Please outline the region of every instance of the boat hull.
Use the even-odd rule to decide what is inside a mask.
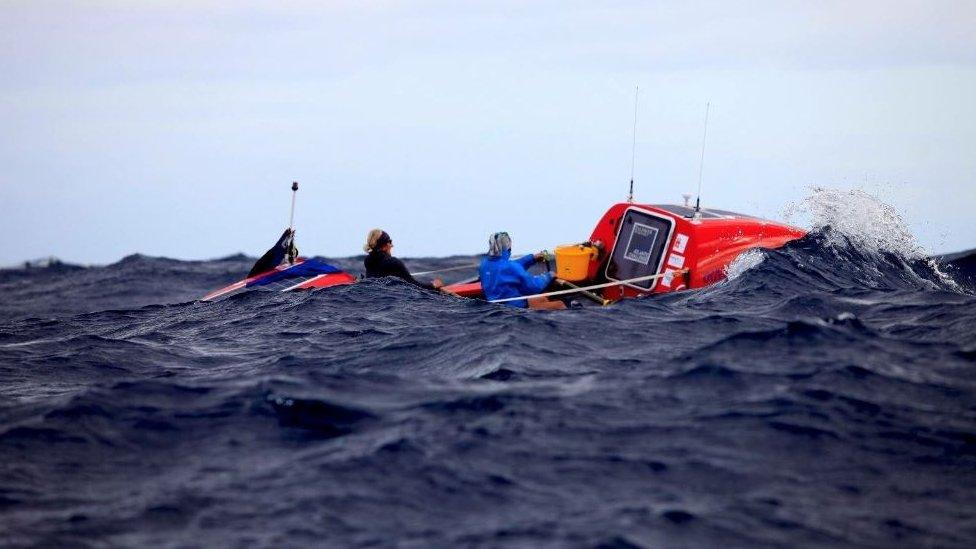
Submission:
[[[211,301],[226,298],[236,294],[253,289],[259,288],[272,291],[288,291],[314,289],[349,284],[356,282],[358,278],[317,259],[308,259],[300,257],[294,263],[280,265],[275,268],[241,280],[214,291],[201,298],[202,301]]]

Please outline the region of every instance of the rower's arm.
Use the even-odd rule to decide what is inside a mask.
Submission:
[[[516,260],[517,263],[525,269],[527,269],[536,263],[535,254],[528,254]]]
[[[520,279],[521,289],[523,295],[537,294],[543,292],[553,279],[552,273],[548,272],[537,275],[532,275],[518,264],[516,271]]]

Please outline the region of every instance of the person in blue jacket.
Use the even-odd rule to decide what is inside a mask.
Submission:
[[[526,296],[526,299],[509,301],[502,304],[517,307],[539,309],[566,309],[565,304],[560,301],[550,301],[544,297],[531,297],[544,291],[555,277],[550,271],[536,276],[531,274],[526,270],[544,257],[544,253],[526,255],[516,260],[511,260],[511,237],[505,232],[499,232],[489,236],[489,250],[487,255],[481,262],[479,271],[482,288],[487,301],[499,299]]]

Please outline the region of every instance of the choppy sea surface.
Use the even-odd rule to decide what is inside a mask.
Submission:
[[[222,546],[831,547],[973,547],[976,543],[976,315],[971,252],[941,265],[927,260],[904,234],[878,223],[850,227],[822,210],[810,235],[779,250],[750,252],[730,268],[729,280],[707,289],[571,311],[533,312],[433,294],[390,279],[307,293],[252,292],[209,304],[195,299],[242,276],[254,260],[243,256],[199,263],[133,255],[106,267],[51,266],[0,271],[0,546]],[[474,257],[407,260],[415,271],[469,264]],[[360,273],[359,258],[331,260]]]

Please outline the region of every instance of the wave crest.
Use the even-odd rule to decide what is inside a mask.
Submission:
[[[876,197],[858,189],[836,189],[821,187],[813,187],[805,198],[788,206],[783,214],[788,222],[807,225],[811,231],[823,231],[828,237],[828,243],[840,247],[850,243],[863,250],[876,253],[893,253],[910,260],[925,259],[928,254],[907,227],[897,210]]]

